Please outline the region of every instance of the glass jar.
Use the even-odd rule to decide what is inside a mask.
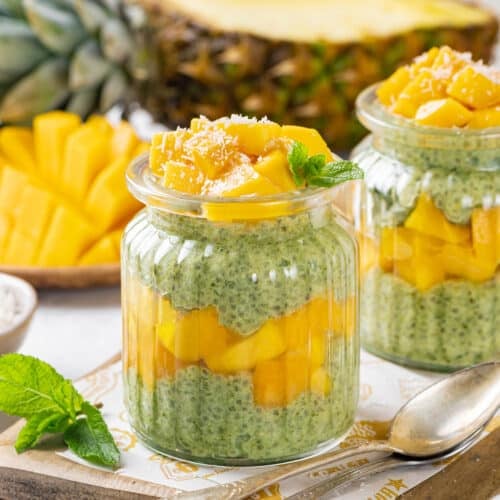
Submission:
[[[372,133],[354,151],[352,157],[365,172],[365,185],[359,192],[355,217],[361,252],[361,335],[363,346],[372,353],[401,364],[429,369],[448,371],[498,357],[500,352],[500,283],[498,269],[500,258],[500,130],[439,129],[419,126],[408,120],[393,115],[381,106],[372,86],[359,96],[357,106],[359,119]]]
[[[126,407],[136,433],[152,450],[195,462],[229,465],[276,463],[302,457],[339,439],[352,425],[357,404],[359,363],[357,249],[353,233],[336,212],[331,202],[335,188],[255,199],[221,199],[187,195],[159,187],[142,157],[130,166],[127,178],[130,191],[147,206],[127,227],[122,244],[123,358]]]

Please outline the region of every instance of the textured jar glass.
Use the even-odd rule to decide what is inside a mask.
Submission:
[[[352,230],[334,210],[331,202],[334,188],[255,199],[228,199],[196,197],[158,187],[143,157],[130,166],[127,179],[131,192],[147,206],[126,228],[122,248],[123,357],[126,406],[135,431],[147,445],[158,452],[196,462],[220,464],[261,464],[285,461],[306,455],[338,440],[352,425],[357,404],[359,363],[357,249]]]
[[[436,370],[452,370],[500,356],[500,282],[498,268],[500,257],[500,129],[471,130],[463,129],[441,129],[418,126],[408,120],[394,116],[381,106],[372,87],[359,96],[357,104],[359,118],[372,133],[354,151],[352,157],[365,172],[365,186],[360,189],[355,216],[361,251],[361,334],[363,346],[373,353],[402,364]]]

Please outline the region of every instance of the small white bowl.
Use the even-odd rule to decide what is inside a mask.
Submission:
[[[0,328],[0,354],[11,352],[15,352],[23,342],[33,315],[37,305],[37,295],[33,287],[27,282],[19,278],[4,273],[0,273],[0,287],[8,287],[13,293],[20,312],[16,316],[13,323],[4,328]]]

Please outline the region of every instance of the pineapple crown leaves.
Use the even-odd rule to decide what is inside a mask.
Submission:
[[[137,50],[135,35],[141,31],[144,21],[144,15],[138,6],[125,6],[120,0],[0,0],[0,106],[0,123],[27,123],[38,113],[59,107],[86,116],[96,109],[104,111],[127,97],[132,74],[144,74],[144,68],[137,68],[137,64],[147,64],[145,56]]]

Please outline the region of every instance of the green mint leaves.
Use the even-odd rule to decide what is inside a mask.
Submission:
[[[15,447],[17,452],[21,453],[35,446],[41,437],[47,433],[62,433],[65,442],[71,450],[81,457],[95,464],[116,467],[120,460],[120,453],[99,411],[79,394],[70,381],[66,380],[48,364],[36,358],[19,354],[7,354],[0,357],[0,411],[27,419],[26,423],[18,435]]]
[[[363,172],[354,162],[341,160],[333,161],[327,163],[325,155],[321,154],[310,156],[306,147],[302,142],[294,141],[288,155],[288,160],[293,179],[297,186],[304,186],[331,187],[350,180],[362,179],[365,176]]]

